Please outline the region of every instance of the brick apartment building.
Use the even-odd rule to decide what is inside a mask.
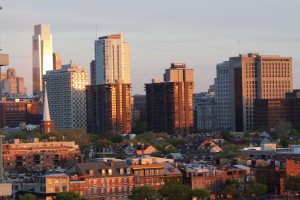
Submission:
[[[74,141],[70,142],[42,142],[35,138],[33,142],[22,143],[19,139],[14,139],[13,143],[2,143],[3,155],[3,162],[4,168],[11,168],[22,167],[26,168],[44,166],[56,167],[61,165],[65,161],[71,158],[75,158],[80,159],[80,152],[79,147]]]
[[[2,128],[6,126],[9,127],[19,127],[19,126],[21,122],[25,122],[27,124],[39,124],[41,119],[42,119],[42,116],[39,111],[39,106],[37,102],[7,102],[3,103],[0,103],[0,128]]]

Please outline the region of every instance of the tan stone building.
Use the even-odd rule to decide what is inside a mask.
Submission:
[[[231,100],[232,129],[236,131],[249,131],[254,130],[254,125],[255,121],[254,114],[254,99],[284,99],[287,92],[292,92],[293,87],[292,72],[292,57],[270,56],[263,56],[256,53],[250,53],[247,55],[242,55],[230,58],[230,66]]]
[[[24,84],[24,78],[22,77],[17,77],[16,74],[16,70],[13,68],[8,68],[7,71],[6,75],[2,82],[2,95],[26,95],[27,93],[27,89]],[[1,78],[2,80],[2,77]]]

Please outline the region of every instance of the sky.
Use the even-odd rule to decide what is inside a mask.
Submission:
[[[0,12],[0,23],[1,53],[8,53],[10,57],[10,67],[15,67],[18,76],[24,77],[28,93],[32,94],[32,40],[34,24],[50,24],[53,42],[53,51],[59,53],[64,64],[68,64],[71,60],[76,64],[85,68],[89,74],[89,63],[94,57],[94,42],[97,37],[119,33],[123,33],[126,42],[130,44],[132,83],[132,94],[144,94],[144,83],[150,83],[153,78],[163,79],[163,74],[172,62],[185,62],[188,68],[194,68],[195,86],[194,93],[207,91],[209,85],[213,84],[216,73],[216,64],[226,61],[231,57],[252,52],[256,52],[262,55],[272,55],[291,56],[293,59],[294,89],[300,89],[300,0],[250,0],[150,0],[52,0],[48,1],[40,0],[0,0],[0,4],[3,8]],[[2,67],[3,72],[9,67]]]

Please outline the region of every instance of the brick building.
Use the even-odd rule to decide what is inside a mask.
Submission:
[[[37,102],[7,102],[3,103],[0,103],[0,128],[2,128],[6,126],[11,127],[19,127],[19,126],[21,122],[25,122],[27,124],[39,124],[39,123],[42,118],[42,116],[39,111],[39,106]]]
[[[6,143],[2,144],[3,154],[3,162],[4,168],[11,168],[22,167],[29,168],[43,166],[56,167],[61,165],[65,161],[71,158],[75,158],[80,159],[80,153],[79,146],[74,143],[76,142],[40,142],[36,137],[33,142],[23,143],[18,139],[15,139],[13,143]]]

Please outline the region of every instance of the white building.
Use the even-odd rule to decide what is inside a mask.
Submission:
[[[86,94],[85,87],[88,83],[87,74],[82,67],[77,66],[74,64],[67,65],[63,65],[62,69],[58,70],[47,71],[46,75],[44,75],[44,79],[47,89],[48,99],[51,118],[54,122],[54,127],[57,129],[63,129],[82,128],[86,129]]]
[[[196,123],[195,123],[198,130],[215,130],[217,125],[216,118],[216,107],[215,96],[214,87],[213,85],[209,88],[208,92],[202,92],[194,95],[193,101],[195,114]]]
[[[225,129],[227,130],[231,128],[231,120],[230,93],[230,78],[229,61],[224,61],[223,63],[219,64],[217,64],[216,71],[217,71],[217,75],[215,79],[215,95],[217,107],[216,114],[217,112],[217,129]]]
[[[42,81],[43,75],[49,70],[53,70],[53,59],[52,40],[52,36],[50,32],[50,25],[48,24],[40,24],[34,26],[33,46],[33,95],[40,94],[43,89],[42,86],[43,86]]]
[[[99,37],[95,42],[95,66],[94,64],[96,75],[96,84],[102,84],[115,83],[116,80],[121,80],[125,83],[131,83],[130,66],[130,51],[129,44],[124,42],[122,34],[117,34],[113,35]]]

